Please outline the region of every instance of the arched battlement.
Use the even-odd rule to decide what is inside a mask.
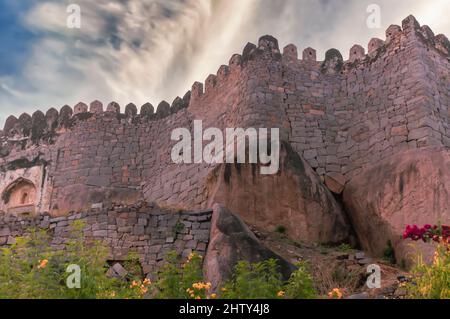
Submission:
[[[120,114],[120,105],[116,102],[112,102],[108,104],[106,111],[107,112],[115,113]]]
[[[450,42],[448,38],[444,35],[442,34],[438,34],[440,35],[435,36],[434,41],[435,39],[435,45],[437,50],[444,54],[448,56],[450,55]]]
[[[11,115],[6,119],[3,131],[6,135],[10,130],[12,130],[17,123],[18,123],[18,119],[13,115]]]
[[[157,118],[160,119],[164,118],[170,115],[171,113],[171,108],[169,103],[165,101],[161,101],[157,108],[156,115]]]
[[[231,72],[238,70],[240,70],[240,68],[242,64],[242,55],[238,54],[234,54],[229,61],[229,68]]]
[[[172,103],[171,109],[172,113],[175,113],[182,109],[186,107],[184,101],[181,97],[176,97]]]
[[[31,132],[31,137],[34,142],[38,142],[42,137],[47,128],[47,122],[45,116],[43,112],[38,110],[38,111],[34,112],[32,116],[32,120],[31,127],[32,127]]]
[[[356,62],[356,61],[364,59],[365,55],[365,49],[360,45],[355,45],[350,49],[349,56],[349,61],[352,62]]]
[[[125,108],[125,114],[127,117],[132,118],[136,116],[138,111],[136,105],[132,103],[129,103]]]
[[[68,105],[64,105],[60,110],[60,116],[67,117],[71,117],[73,115],[73,111],[71,107]]]
[[[51,130],[55,129],[57,125],[59,114],[59,113],[55,108],[51,108],[46,112],[45,116],[47,127]]]
[[[386,43],[390,43],[389,42],[398,35],[402,33],[402,29],[400,26],[396,25],[392,25],[388,27],[385,33],[386,35]]]
[[[343,67],[343,58],[341,53],[336,49],[331,49],[326,52],[325,56],[325,60],[322,64],[321,69],[323,73],[333,74],[337,73],[341,71]]]
[[[203,87],[203,83],[197,82],[195,82],[192,86],[192,91],[191,89],[192,95],[192,100],[193,100],[200,97],[204,94]]]
[[[213,91],[217,84],[217,79],[216,75],[211,74],[206,78],[205,83],[205,94],[207,94]]]
[[[222,65],[218,70],[216,74],[218,75],[216,75],[218,82],[221,82],[225,80],[230,72],[230,68],[226,65]]]
[[[96,100],[90,103],[90,113],[97,114],[103,113],[103,105],[100,101]]]
[[[73,113],[74,115],[83,113],[87,113],[88,111],[88,107],[85,103],[81,102],[80,102],[74,106],[74,111]]]
[[[402,21],[402,28],[404,32],[408,32],[407,33],[416,31],[420,29],[420,25],[419,23],[414,16],[410,15]]]
[[[375,53],[381,48],[384,46],[385,42],[382,40],[378,38],[372,38],[369,42],[368,47],[368,51],[369,55],[373,55]]]
[[[298,59],[298,51],[297,46],[294,45],[294,44],[290,44],[283,48],[283,57],[284,57],[289,61],[297,61]]]
[[[305,61],[311,61],[316,62],[317,60],[317,54],[316,50],[310,47],[308,47],[303,51],[302,58]]]
[[[423,25],[418,31],[424,38],[424,39],[428,41],[434,45],[435,41],[435,37],[434,33],[429,26],[425,25]]]
[[[265,51],[268,51],[272,53],[280,53],[278,42],[278,40],[272,36],[270,35],[264,35],[266,36],[262,36],[258,41],[258,49]]]
[[[141,116],[143,117],[150,116],[154,114],[154,108],[152,104],[150,103],[145,103],[145,104],[141,106],[140,113]]]

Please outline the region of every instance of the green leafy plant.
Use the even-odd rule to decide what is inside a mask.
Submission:
[[[395,251],[393,247],[392,242],[389,240],[387,243],[387,245],[383,253],[383,255],[384,259],[393,264],[397,263],[396,262]]]
[[[182,222],[178,221],[177,222],[173,227],[173,232],[175,237],[178,233],[180,233],[185,229],[185,225]]]
[[[417,299],[450,299],[450,227],[445,225],[426,225],[420,228],[415,225],[408,225],[403,235],[404,239],[410,239],[414,241],[435,242],[439,244],[435,252],[434,259],[431,264],[425,262],[422,255],[418,256],[417,263],[413,270],[413,275],[412,282],[406,283],[406,289],[408,293],[408,298]]]
[[[238,263],[232,279],[223,286],[221,297],[225,299],[273,299],[277,298],[298,299],[310,299],[316,297],[316,292],[313,283],[312,277],[308,271],[306,263],[299,263],[297,270],[293,272],[290,278],[287,282],[283,281],[281,275],[278,270],[277,260],[270,259],[270,260],[252,264],[244,261]]]
[[[237,264],[233,278],[222,287],[222,298],[227,299],[271,299],[276,298],[278,293],[283,291],[283,284],[280,273],[277,270],[278,266],[276,260],[271,259],[263,262],[252,264],[243,260]]]
[[[339,251],[346,253],[351,251],[352,249],[352,247],[348,244],[344,243],[342,244],[338,247]]]
[[[289,280],[285,286],[285,294],[286,298],[291,299],[312,299],[317,298],[317,293],[314,286],[313,278],[309,271],[308,266],[305,262],[301,262],[296,265],[298,268],[291,276]]]
[[[202,257],[195,253],[190,254],[187,261],[182,265],[180,256],[175,252],[169,252],[166,258],[166,262],[157,275],[158,279],[155,285],[155,298],[162,299],[174,299],[207,298],[207,288],[210,288],[210,284],[206,284],[202,282],[203,278],[202,269]]]
[[[107,263],[108,249],[99,242],[87,243],[83,233],[84,226],[82,222],[77,221],[72,224],[71,236],[67,241],[64,249],[55,249],[51,244],[51,238],[45,231],[34,229],[29,229],[29,235],[16,239],[16,243],[12,246],[1,249],[0,254],[0,299],[6,299],[83,299],[106,298],[142,298],[142,290],[130,289],[128,282],[109,277],[106,273],[108,267]],[[80,271],[80,288],[69,288],[66,282],[73,273],[68,271],[70,265],[76,265]]]
[[[450,299],[450,249],[444,245],[439,245],[438,249],[436,250],[433,263],[431,265],[424,262],[422,257],[419,257],[417,265],[413,270],[413,281],[407,284],[406,286],[409,298],[416,299]]]
[[[280,226],[282,225],[278,226],[276,229],[276,232],[280,234],[286,234],[287,230],[285,226]]]

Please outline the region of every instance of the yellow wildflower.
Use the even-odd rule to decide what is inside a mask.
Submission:
[[[217,294],[213,293],[214,294],[211,294],[210,298],[212,299],[216,299],[217,298]]]
[[[146,278],[143,282],[144,285],[151,285],[152,283],[150,279]]]
[[[39,269],[47,268],[46,267],[48,263],[48,260],[46,259],[42,260],[39,260],[40,265],[39,263],[38,268]]]
[[[285,292],[283,291],[279,291],[277,294],[278,298],[279,296],[280,298],[285,296]]]
[[[328,294],[329,298],[334,299],[342,299],[343,297],[343,293],[341,289],[337,288],[334,289]]]

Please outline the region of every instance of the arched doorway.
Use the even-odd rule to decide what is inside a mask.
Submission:
[[[19,178],[8,186],[3,192],[2,199],[9,213],[35,213],[36,197],[36,188],[34,184],[30,181],[22,178]]]

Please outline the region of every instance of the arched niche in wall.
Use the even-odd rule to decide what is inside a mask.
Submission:
[[[12,183],[7,187],[5,189],[2,194],[2,199],[9,213],[35,213],[36,197],[36,188],[34,184],[28,180],[23,178],[19,178]]]

